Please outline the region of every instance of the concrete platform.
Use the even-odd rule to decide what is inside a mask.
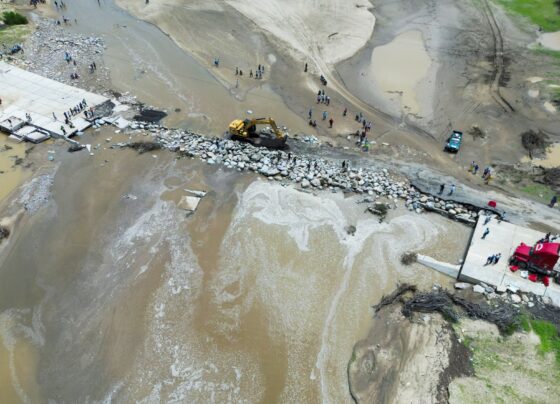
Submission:
[[[519,271],[514,273],[510,271],[508,261],[517,246],[522,242],[532,245],[544,237],[544,233],[505,222],[499,222],[494,218],[485,226],[484,222],[486,217],[480,216],[477,222],[466,257],[458,277],[459,281],[466,281],[474,283],[483,282],[495,287],[502,286],[514,286],[525,292],[531,292],[537,295],[550,297],[555,305],[560,306],[560,286],[552,281],[549,287],[545,287],[543,283],[535,283],[521,277]],[[502,256],[498,264],[494,265],[485,265],[488,256],[501,252]],[[482,234],[487,227],[491,231],[483,241]]]
[[[32,117],[29,125],[45,130],[51,135],[63,136],[61,127],[65,127],[66,135],[70,136],[76,132],[89,126],[89,122],[83,119],[83,114],[77,115],[71,118],[74,128],[70,127],[64,123],[64,114],[85,99],[89,107],[94,107],[107,101],[106,97],[96,94],[49,79],[0,61],[0,96],[2,100],[0,107],[0,122],[4,122],[11,117],[26,121],[26,113]],[[54,112],[56,119],[52,116]]]

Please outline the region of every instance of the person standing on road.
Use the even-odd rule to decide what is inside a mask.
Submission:
[[[554,207],[557,202],[557,195],[554,195],[551,199],[550,204],[549,202],[549,207],[552,208]]]
[[[450,196],[454,193],[455,189],[455,185],[453,184],[451,184],[450,190],[448,194],[448,196]]]
[[[485,266],[486,265],[488,265],[493,263],[495,259],[496,256],[495,255],[492,255],[488,256]]]
[[[501,257],[501,253],[499,253],[494,256],[492,264],[494,265],[498,263]]]

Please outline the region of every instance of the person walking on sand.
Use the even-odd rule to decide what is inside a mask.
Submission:
[[[329,119],[329,127],[332,128],[333,126],[334,121],[332,117]]]
[[[348,112],[347,108],[345,107],[343,111],[343,114],[342,114],[345,118],[347,116],[347,112]]]
[[[312,108],[310,108],[308,112],[308,117],[311,121],[312,115]]]
[[[451,184],[450,190],[448,194],[448,196],[454,195],[453,194],[455,190],[455,184]]]
[[[556,204],[558,199],[557,196],[558,195],[554,195],[551,199],[551,200],[548,206],[551,208],[554,208],[555,204]]]
[[[322,118],[324,120],[326,120],[328,115],[327,111],[323,111]]]
[[[490,231],[488,227],[485,228],[487,229],[485,229],[481,238],[484,240],[486,238]]]
[[[307,72],[308,70],[308,63],[305,63],[304,70],[304,72]]]
[[[439,195],[443,194],[445,188],[445,184],[440,184]]]

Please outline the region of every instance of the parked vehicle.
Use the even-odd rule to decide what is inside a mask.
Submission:
[[[448,152],[457,153],[459,150],[461,146],[462,141],[463,133],[459,131],[453,130],[453,132],[450,137],[449,137],[445,146],[444,150]]]

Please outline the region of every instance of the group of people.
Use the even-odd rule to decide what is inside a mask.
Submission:
[[[258,64],[254,74],[252,69],[250,70],[249,77],[252,78],[258,79],[262,79],[265,69],[264,65]],[[236,66],[235,71],[235,76],[243,76],[243,70]],[[218,67],[219,65],[219,60],[217,57],[214,62],[215,66]]]
[[[456,188],[455,184],[450,184],[450,188],[448,194],[446,195],[450,196],[454,193]],[[440,188],[438,194],[438,195],[442,195],[444,193],[445,189],[445,184],[441,183],[443,184],[440,184]]]
[[[502,254],[501,253],[497,253],[497,254],[490,255],[487,259],[485,266],[486,265],[494,265],[498,263],[500,259]]]
[[[544,243],[553,242],[559,238],[560,236],[560,235],[556,234],[557,235],[551,235],[551,232],[549,232],[545,234],[544,238],[541,239],[537,242],[540,243]]]
[[[66,9],[66,4],[61,0],[59,2],[56,0],[54,2],[56,9]]]
[[[326,106],[330,105],[330,97],[326,95],[324,90],[319,90],[317,96],[317,104],[322,103],[328,105]]]
[[[487,184],[488,185],[493,177],[492,176],[492,171],[491,167],[488,166],[484,168],[483,172],[482,177],[486,185]],[[468,172],[473,173],[471,174],[476,175],[480,167],[479,166],[475,161],[472,161],[468,170]]]
[[[74,107],[70,108],[67,112],[64,112],[65,122],[69,122],[70,118],[78,114],[82,111],[87,107],[87,103],[85,99],[84,98],[81,102]],[[56,120],[56,117],[53,112],[53,117],[54,115]]]
[[[259,64],[255,72],[254,77],[257,79],[262,79],[265,69],[264,65]],[[249,76],[251,78],[253,78],[253,72],[251,68]]]
[[[46,4],[46,0],[30,0],[29,3],[29,5],[34,6],[32,7],[37,8],[38,3]]]
[[[69,65],[71,61],[76,68],[77,67],[77,63],[76,61],[67,50],[64,53],[64,58],[65,60]],[[90,74],[96,71],[97,67],[95,62],[93,62],[88,66],[89,68]],[[79,74],[76,72],[71,72],[69,77],[73,80],[76,80],[80,78]]]

